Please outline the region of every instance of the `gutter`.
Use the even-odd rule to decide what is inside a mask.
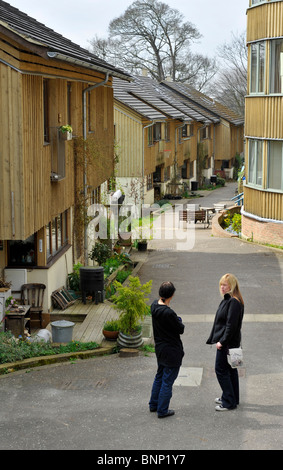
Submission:
[[[55,52],[49,52],[51,51],[47,52],[47,56],[52,59],[56,59],[67,62],[71,63],[71,64],[80,66],[95,70],[106,74],[110,74],[115,77],[119,78],[123,80],[132,81],[131,77],[130,76],[118,71],[115,71],[115,69],[111,70],[106,65],[105,67],[91,63],[91,57],[89,58],[90,62],[80,59],[76,59],[61,53]]]

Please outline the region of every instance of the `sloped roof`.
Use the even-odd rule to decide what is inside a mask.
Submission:
[[[188,122],[195,120],[207,124],[215,123],[219,122],[219,118],[215,117],[212,113],[194,105],[189,103],[184,99],[180,99],[178,95],[173,91],[168,90],[152,79],[148,77],[140,76],[134,76],[132,82],[128,83],[115,78],[113,79],[114,97],[126,105],[138,112],[142,115],[152,120],[162,120],[166,118],[176,119]]]
[[[210,111],[214,115],[224,119],[236,125],[241,125],[244,123],[244,119],[229,108],[215,101],[206,95],[200,92],[189,85],[178,82],[163,81],[161,84],[165,88],[169,89],[178,93],[178,95],[189,101],[193,106],[193,104],[197,106]]]
[[[114,98],[124,104],[144,117],[150,120],[162,121],[166,119],[167,116],[153,107],[143,101],[133,94],[133,90],[137,92],[139,89],[133,82],[129,83],[114,77],[113,80]]]
[[[27,46],[41,48],[46,58],[60,58],[60,60],[71,61],[81,66],[102,71],[108,71],[111,75],[119,77],[123,79],[129,79],[130,75],[126,72],[115,67],[109,64],[95,55],[41,23],[4,1],[0,0],[0,31],[11,33],[15,35],[23,41],[25,41]]]
[[[138,83],[140,87],[144,93],[144,99],[151,98],[154,93],[162,102],[169,103],[173,107],[183,114],[183,119],[188,120],[194,120],[202,122],[206,124],[216,123],[219,122],[219,118],[215,116],[208,110],[194,104],[185,99],[181,99],[177,93],[172,90],[167,89],[157,82],[150,78],[146,76],[139,76],[135,78],[135,83]]]

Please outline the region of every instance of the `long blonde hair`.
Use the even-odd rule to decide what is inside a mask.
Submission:
[[[219,289],[221,294],[221,284],[226,281],[229,284],[230,288],[229,294],[233,297],[235,298],[244,305],[243,297],[242,296],[239,287],[238,279],[232,274],[228,273],[224,275],[220,278],[219,285]]]

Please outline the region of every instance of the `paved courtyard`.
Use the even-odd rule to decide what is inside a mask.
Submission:
[[[1,400],[0,413],[1,449],[61,449],[96,450],[94,464],[100,456],[121,451],[126,455],[132,450],[159,451],[170,455],[192,450],[283,450],[283,348],[283,309],[282,305],[283,253],[239,240],[213,237],[210,230],[198,225],[194,247],[188,251],[174,250],[170,243],[152,247],[139,273],[142,282],[153,280],[151,300],[156,298],[160,283],[170,278],[177,288],[171,307],[182,317],[185,324],[183,339],[185,355],[179,377],[174,387],[171,405],[176,415],[165,420],[158,420],[155,413],[148,413],[148,402],[152,383],[156,369],[155,355],[142,353],[137,357],[121,357],[114,355],[21,371],[0,377]],[[217,281],[224,272],[231,272],[238,276],[245,303],[245,314],[243,326],[243,345],[246,365],[240,373],[241,405],[235,410],[224,413],[214,412],[214,399],[220,392],[214,373],[215,348],[205,344],[211,328],[214,315],[220,300]],[[223,192],[216,190],[212,196],[224,201],[229,189],[223,188]]]

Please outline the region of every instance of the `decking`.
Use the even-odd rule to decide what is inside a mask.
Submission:
[[[102,331],[105,321],[115,318],[118,318],[118,313],[113,307],[112,303],[106,300],[102,303],[97,304],[88,299],[85,305],[81,300],[76,300],[76,302],[65,310],[63,311],[59,309],[54,309],[50,315],[50,322],[47,329],[52,330],[51,323],[60,320],[67,320],[75,323],[73,330],[73,340],[77,341],[86,342],[94,341],[100,344],[104,339]]]

